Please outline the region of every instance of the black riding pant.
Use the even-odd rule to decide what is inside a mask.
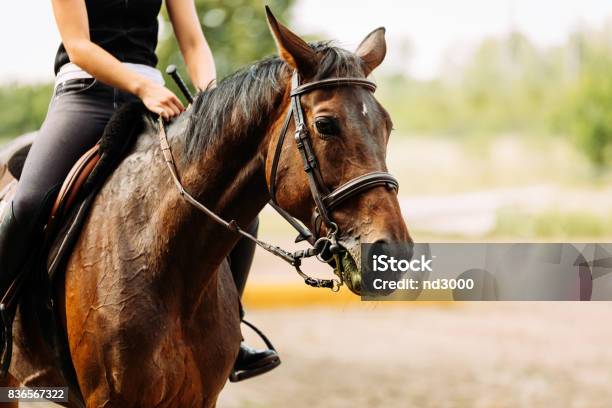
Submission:
[[[77,160],[99,140],[106,124],[117,109],[124,103],[136,97],[120,91],[92,79],[77,79],[65,82],[57,87],[52,99],[44,122],[36,137],[27,157],[13,201],[13,207],[16,219],[23,228],[39,229],[47,215],[49,195],[60,187],[68,173]]]

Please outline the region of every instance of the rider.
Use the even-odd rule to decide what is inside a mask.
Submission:
[[[163,0],[52,0],[55,17],[62,41],[55,58],[55,89],[45,120],[28,154],[14,198],[0,210],[0,291],[4,293],[26,259],[29,241],[41,236],[44,221],[49,211],[49,202],[78,158],[96,144],[113,113],[125,102],[140,99],[149,110],[167,119],[175,117],[185,110],[180,100],[165,86],[161,73],[156,69],[157,59],[155,52],[158,35],[158,16]],[[168,13],[192,82],[200,91],[205,89],[215,81],[215,66],[212,54],[201,29],[193,0],[166,0]],[[278,364],[278,357],[273,350],[257,350],[241,344],[234,371],[262,373]],[[244,287],[254,251],[252,244],[240,241],[230,256],[235,259],[231,264],[232,272],[240,293]]]

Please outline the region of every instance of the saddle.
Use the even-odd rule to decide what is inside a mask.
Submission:
[[[47,220],[42,241],[33,248],[30,262],[10,286],[2,301],[6,305],[5,310],[0,310],[5,351],[0,357],[0,369],[4,372],[8,371],[12,352],[12,321],[18,305],[21,305],[23,318],[25,296],[21,296],[23,287],[29,286],[41,292],[39,283],[44,282],[43,299],[35,299],[34,313],[47,317],[44,332],[48,335],[47,341],[55,351],[58,363],[67,381],[72,385],[76,385],[76,378],[67,351],[67,341],[63,330],[58,323],[60,321],[59,312],[51,306],[59,303],[54,300],[53,281],[63,277],[63,269],[78,238],[95,197],[108,178],[127,155],[145,126],[148,110],[141,102],[127,103],[117,111],[106,126],[99,142],[82,156],[73,166],[55,197],[51,197],[51,205]],[[26,139],[24,143],[11,151],[0,176],[4,177],[7,170],[14,179],[0,194],[0,200],[10,199],[19,179],[26,158],[32,143]],[[29,297],[40,297],[40,292]]]
[[[94,169],[95,169],[100,160],[100,145],[97,144],[86,152],[73,166],[68,174],[55,198],[47,224],[47,226],[54,224],[62,220],[65,215],[74,207],[80,192]],[[15,180],[8,186],[9,190],[1,198],[8,195],[18,182],[27,156],[31,147],[31,143],[25,145],[15,152],[8,160],[6,167],[10,174]]]

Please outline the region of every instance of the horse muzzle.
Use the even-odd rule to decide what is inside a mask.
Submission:
[[[334,272],[354,294],[361,296],[362,292],[361,250],[361,246],[359,240],[355,239],[351,239],[347,240],[339,240],[340,248],[341,248],[336,258],[340,261],[335,266]]]
[[[401,259],[410,260],[413,255],[413,246],[412,242],[402,244],[398,243],[392,244],[385,241],[378,241],[371,245],[363,246],[359,239],[339,240],[342,249],[338,256],[340,262],[339,266],[336,266],[335,272],[343,281],[346,286],[354,293],[360,296],[387,296],[393,293],[395,290],[374,290],[373,279],[378,278],[388,281],[396,281],[402,279],[406,273],[399,271],[371,272],[372,268],[364,267],[364,262],[369,262],[375,254],[388,253],[392,253],[396,255]],[[369,253],[363,253],[364,249]]]

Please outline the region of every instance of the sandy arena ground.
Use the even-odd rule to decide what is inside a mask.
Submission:
[[[252,310],[248,316],[271,336],[284,359],[282,366],[267,375],[238,384],[228,384],[219,401],[221,408],[283,408],[440,407],[500,408],[535,407],[612,407],[612,326],[608,323],[612,314],[612,303],[498,303],[421,305],[351,304],[344,307],[304,309]],[[52,407],[49,403],[22,404],[28,408]]]
[[[256,256],[253,275],[245,296],[247,318],[267,333],[281,354],[283,365],[266,375],[237,384],[228,383],[217,404],[221,408],[464,408],[584,408],[612,407],[612,302],[575,303],[571,302],[497,303],[437,303],[361,302],[345,288],[339,294],[308,288],[283,263],[260,251]],[[309,272],[329,277],[329,269],[309,262]],[[25,408],[47,408],[55,405],[42,403],[22,404]],[[245,327],[244,331],[251,345],[260,344]]]
[[[335,407],[612,407],[612,329],[608,323],[612,314],[612,303],[507,303],[499,304],[481,304],[391,307],[379,304],[365,304],[344,309],[253,310],[249,316],[270,334],[281,354],[284,363],[272,373],[240,384],[228,384],[218,406],[230,408],[287,407],[296,408]]]

